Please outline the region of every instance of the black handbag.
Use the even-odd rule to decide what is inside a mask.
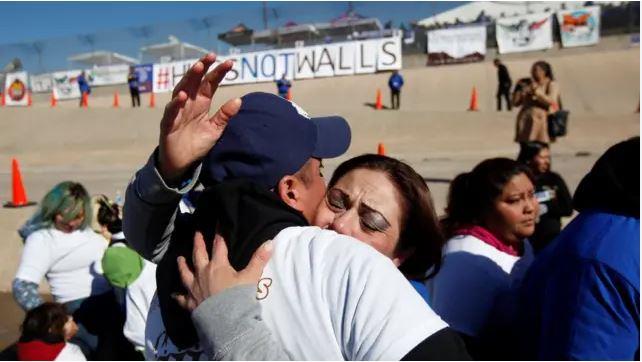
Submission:
[[[568,110],[564,110],[562,104],[560,95],[558,99],[559,110],[553,113],[549,114],[547,118],[548,134],[551,140],[554,141],[558,137],[566,136],[567,132],[568,118],[570,112]],[[546,88],[547,95],[549,92],[550,82]]]
[[[547,119],[548,131],[549,137],[553,140],[558,137],[566,136],[567,132],[567,127],[568,121],[569,111],[565,110],[560,110],[548,115]]]

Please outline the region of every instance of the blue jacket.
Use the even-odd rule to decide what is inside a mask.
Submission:
[[[640,260],[640,225],[639,218],[600,211],[594,209],[582,211],[536,259],[526,277],[522,289],[523,323],[520,327],[521,349],[527,359],[560,360],[578,359],[583,360],[639,360]]]
[[[84,76],[80,75],[79,75],[77,79],[78,85],[81,93],[91,93],[91,90],[89,85],[87,81]]]
[[[278,93],[281,94],[287,94],[291,86],[291,83],[286,79],[279,79],[277,82]]]
[[[403,77],[398,73],[393,73],[389,79],[388,84],[391,90],[400,91],[404,83]]]

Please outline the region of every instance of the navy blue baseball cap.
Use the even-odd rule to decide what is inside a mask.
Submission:
[[[341,155],[347,151],[351,140],[350,127],[345,119],[338,116],[318,117],[312,118],[295,103],[269,93],[255,92],[243,96],[239,112],[231,118],[220,139],[204,158],[201,174],[201,180],[205,186],[226,180],[237,179],[245,179],[250,180],[268,189],[275,187],[283,176],[296,174],[310,158],[333,158]]]

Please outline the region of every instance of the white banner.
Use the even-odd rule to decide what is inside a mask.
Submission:
[[[480,61],[484,59],[486,52],[486,26],[472,26],[459,28],[432,30],[427,32],[427,42],[428,64],[444,64],[465,62],[472,61]]]
[[[599,5],[576,10],[562,11],[557,12],[558,21],[560,25],[561,40],[564,47],[571,47],[592,45],[597,44],[599,40],[600,24],[600,9]]]
[[[373,73],[376,71],[377,59],[377,54],[381,41],[378,39],[374,40],[361,41],[357,43],[355,61],[355,74],[364,74]]]
[[[218,58],[212,69],[226,59],[232,60],[234,65],[231,71],[227,73],[221,84],[226,85],[277,81],[285,73],[287,79],[304,79],[368,73],[385,70],[402,69],[401,38],[397,36],[388,38],[323,45],[318,45],[288,49],[273,50],[231,55]],[[180,62],[153,64],[153,89],[154,93],[168,92],[172,90],[186,71],[197,59]]]
[[[52,73],[53,87],[53,92],[56,99],[60,100],[65,99],[69,99],[80,98],[81,95],[78,84],[76,79],[80,74],[82,70],[74,70],[70,71],[66,71],[56,72]]]
[[[168,63],[157,63],[153,64],[153,93],[160,93],[169,92],[173,90],[175,86],[192,64],[196,62],[199,59],[191,59],[189,60],[179,61]]]
[[[6,74],[5,81],[5,105],[10,106],[28,106],[28,76],[27,72],[16,72]]]
[[[52,77],[52,73],[45,73],[47,74],[33,75],[30,76],[30,87],[33,93],[44,93],[51,92],[53,87]]]
[[[351,75],[355,73],[356,42],[347,42],[345,43],[337,44],[337,58],[335,64],[335,75]]]
[[[394,37],[390,38],[385,38],[381,40],[377,54],[377,71],[386,70],[394,70],[402,68],[402,60],[401,53],[402,55],[401,44],[401,37]]]
[[[552,48],[553,44],[552,37],[552,19],[550,14],[543,13],[539,14],[530,14],[517,17],[497,19],[496,26],[496,34],[499,52],[503,54],[506,53],[521,52],[548,49]]]
[[[127,83],[127,79],[129,72],[129,65],[123,64],[117,65],[101,66],[88,69],[85,70],[87,79],[90,86],[97,86],[110,85],[123,84]]]

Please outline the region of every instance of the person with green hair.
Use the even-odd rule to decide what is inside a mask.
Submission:
[[[91,200],[88,193],[81,183],[66,181],[58,184],[46,194],[36,212],[19,231],[25,243],[18,269],[12,284],[12,293],[17,303],[26,311],[30,310],[43,303],[38,293],[38,285],[44,277],[48,282],[54,301],[63,304],[79,325],[79,332],[74,338],[74,343],[78,345],[89,359],[109,355],[109,343],[101,341],[112,341],[118,326],[119,311],[114,299],[111,286],[97,268],[107,247],[106,240],[90,228],[92,212]],[[107,346],[103,350],[99,351],[101,345]]]

